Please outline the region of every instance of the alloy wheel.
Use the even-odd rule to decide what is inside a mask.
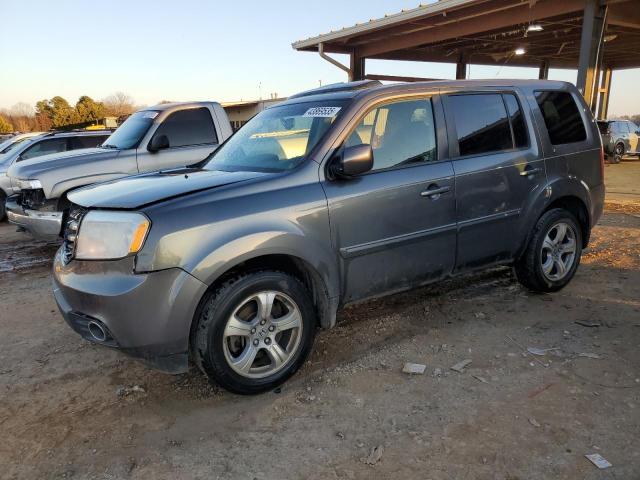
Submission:
[[[298,349],[302,336],[303,324],[301,310],[292,298],[282,292],[274,291],[264,291],[252,295],[242,300],[228,319],[223,333],[223,351],[228,365],[238,374],[248,378],[263,378],[274,374],[284,368],[290,361]]]
[[[575,262],[577,246],[576,241],[576,234],[572,226],[564,222],[558,222],[549,229],[544,239],[541,250],[541,266],[543,274],[548,280],[555,281],[559,281],[567,275]]]

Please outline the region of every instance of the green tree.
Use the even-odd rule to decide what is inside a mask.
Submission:
[[[1,116],[0,117],[0,134],[11,133],[14,129],[12,125],[8,120]]]
[[[90,96],[81,96],[75,106],[80,122],[94,122],[105,117],[105,108],[103,103],[94,101]]]
[[[48,117],[53,127],[61,127],[72,124],[79,123],[79,116],[77,110],[69,105],[66,99],[59,96],[55,96],[49,100],[43,100],[36,103],[36,113]]]

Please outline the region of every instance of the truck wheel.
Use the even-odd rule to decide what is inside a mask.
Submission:
[[[207,293],[201,302],[195,316],[191,339],[193,357],[212,383],[216,382],[232,392],[243,394],[254,394],[272,389],[291,377],[305,361],[312,347],[317,323],[315,311],[309,292],[298,279],[282,272],[274,271],[258,271],[237,276],[227,281],[214,290]]]
[[[619,143],[615,146],[613,158],[613,163],[618,164],[622,159],[625,153],[625,149],[624,144],[620,143]]]
[[[582,251],[582,237],[581,230],[575,217],[565,209],[557,208],[549,211],[542,215],[535,226],[524,254],[515,262],[515,270],[518,280],[526,287],[537,292],[555,292],[566,286],[573,277],[578,267]]]

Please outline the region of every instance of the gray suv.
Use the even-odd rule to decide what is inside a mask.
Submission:
[[[237,393],[256,393],[275,387],[293,374],[309,355],[317,327],[333,327],[339,307],[373,297],[388,294],[492,265],[513,265],[519,282],[537,292],[556,292],[572,279],[604,204],[603,153],[597,126],[578,91],[571,84],[547,81],[455,81],[387,85],[365,82],[332,86],[300,94],[260,113],[234,135],[200,167],[145,174],[85,188],[71,193],[64,243],[55,256],[53,293],[68,324],[86,339],[124,351],[168,372],[185,372],[191,357],[210,379]]]

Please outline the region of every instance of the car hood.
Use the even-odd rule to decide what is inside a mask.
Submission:
[[[10,167],[8,173],[10,177],[21,179],[39,179],[40,176],[45,175],[51,170],[55,170],[63,166],[67,167],[84,163],[112,159],[118,156],[120,150],[99,148],[91,148],[89,149],[82,149],[40,156],[33,159],[16,162]]]
[[[168,171],[143,174],[85,187],[71,193],[67,196],[71,202],[87,208],[104,208],[127,209],[139,208],[143,206],[196,192],[210,189],[269,175],[265,173],[253,172],[231,172],[186,168]]]

